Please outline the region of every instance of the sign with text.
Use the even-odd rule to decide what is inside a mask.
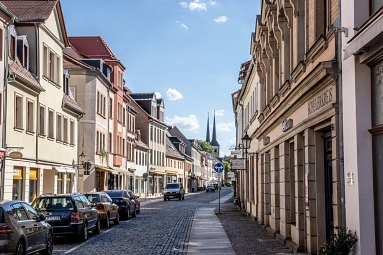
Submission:
[[[228,178],[234,178],[235,176],[234,172],[228,172],[227,175]]]
[[[243,158],[238,158],[240,159],[232,159],[232,169],[235,170],[244,170],[245,168],[245,162]]]

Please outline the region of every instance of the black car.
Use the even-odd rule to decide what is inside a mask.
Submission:
[[[37,252],[49,255],[53,253],[53,230],[49,223],[45,222],[45,216],[35,210],[28,204],[22,201],[16,200],[11,201],[4,201],[0,203],[0,254],[31,254]]]
[[[35,199],[32,204],[32,207],[38,211],[44,213],[46,220],[53,226],[53,235],[72,235],[74,234],[79,236],[81,241],[86,241],[88,238],[88,231],[92,231],[96,234],[100,234],[100,220],[99,213],[84,195],[76,193],[70,194],[60,194],[58,195],[44,194]]]
[[[105,190],[107,191],[103,191],[108,194],[112,199],[114,203],[118,205],[120,215],[126,217],[124,218],[129,219],[129,216],[136,217],[137,212],[135,211],[137,210],[135,202],[133,196],[132,198],[126,190]]]

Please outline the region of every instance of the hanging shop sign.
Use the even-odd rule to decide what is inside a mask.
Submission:
[[[8,156],[11,158],[16,159],[22,158],[23,154],[21,152],[17,151],[12,151],[14,152],[10,152]]]

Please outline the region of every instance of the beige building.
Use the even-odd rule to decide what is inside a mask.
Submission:
[[[68,42],[60,4],[60,1],[32,2],[21,6],[18,1],[7,1],[3,3],[17,17],[15,24],[8,27],[9,38],[7,44],[8,74],[7,78],[6,105],[9,113],[6,117],[6,144],[7,154],[5,162],[4,199],[20,199],[30,202],[38,195],[42,193],[64,193],[77,191],[77,178],[78,174],[72,163],[78,156],[78,147],[77,134],[78,121],[82,116],[83,112],[74,100],[69,90],[67,81],[64,77],[62,64],[63,58],[62,50],[68,46]],[[41,9],[35,18],[33,13],[26,11],[35,8]],[[36,21],[30,23],[31,19]]]
[[[243,175],[241,184],[245,199],[245,210],[255,217],[259,223],[264,224],[270,233],[295,250],[316,254],[320,246],[329,241],[337,226],[343,225],[342,183],[339,165],[339,133],[337,64],[336,35],[332,27],[338,18],[338,1],[328,0],[325,5],[320,1],[261,1],[261,15],[257,16],[255,32],[252,36],[250,51],[252,56],[241,91],[236,96],[241,107],[236,107],[237,122],[241,122],[242,130],[237,139],[247,133],[253,140],[247,156],[247,170]],[[258,146],[254,140],[260,141]]]
[[[166,140],[166,169],[165,167],[166,175],[166,180],[165,185],[166,183],[170,183],[177,182],[184,183],[185,175],[185,158],[172,143],[168,136],[170,135],[167,131]]]

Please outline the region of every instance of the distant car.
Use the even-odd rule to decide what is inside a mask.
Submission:
[[[135,217],[136,217],[136,205],[134,199],[129,195],[128,191],[124,190],[106,190],[105,192],[110,196],[114,203],[118,205],[120,215],[126,219],[129,219],[130,216]]]
[[[164,201],[169,200],[172,198],[177,198],[180,200],[184,200],[184,197],[185,191],[183,187],[182,183],[167,183],[164,190]]]
[[[206,188],[206,192],[213,191],[211,192],[215,192],[215,189],[213,185],[208,185]]]
[[[39,213],[28,204],[22,201],[16,200],[11,201],[4,201],[0,203],[0,254],[29,254],[37,252],[49,255],[53,253],[53,230],[50,224],[45,221],[45,216],[41,213]]]
[[[135,195],[133,191],[129,190],[128,189],[128,194],[134,199],[136,206],[136,212],[139,213],[140,213],[140,205],[139,196]]]
[[[114,224],[119,224],[120,220],[119,207],[117,206],[106,192],[95,192],[91,193],[87,193],[83,195],[91,202],[95,203],[96,208],[99,212],[101,221],[104,228],[109,228],[110,224],[110,221],[113,220]]]
[[[231,187],[231,183],[226,183],[226,187]]]
[[[88,238],[88,231],[92,231],[96,234],[100,234],[100,219],[98,211],[92,207],[92,205],[84,195],[76,193],[70,194],[42,194],[33,201],[32,206],[35,210],[44,214],[48,223],[53,227],[53,235],[72,235],[74,234],[79,236],[81,241],[86,241]]]

